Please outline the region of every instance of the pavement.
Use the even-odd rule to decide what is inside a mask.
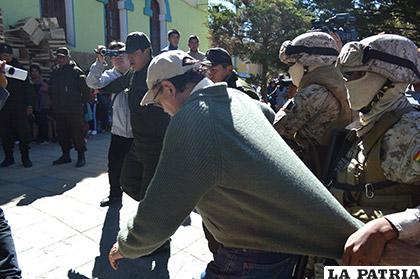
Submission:
[[[90,137],[88,141],[87,164],[81,168],[74,168],[77,153],[72,150],[73,163],[59,166],[52,166],[52,161],[58,158],[61,152],[58,144],[52,143],[45,145],[32,144],[30,152],[33,167],[28,169],[22,167],[17,145],[15,149],[15,164],[7,168],[0,168],[0,204],[11,227],[18,255],[18,261],[23,273],[23,278],[71,278],[75,279],[94,278],[106,279],[115,278],[121,279],[130,278],[171,278],[181,279],[198,278],[212,257],[208,249],[201,226],[201,217],[193,212],[190,216],[171,238],[171,250],[165,249],[156,255],[132,260],[122,260],[117,271],[112,271],[107,259],[108,252],[115,241],[119,228],[126,226],[126,222],[135,214],[138,203],[124,194],[122,206],[99,208],[99,202],[108,195],[109,188],[107,170],[107,153],[111,134],[105,133]],[[5,157],[0,151],[0,161]]]

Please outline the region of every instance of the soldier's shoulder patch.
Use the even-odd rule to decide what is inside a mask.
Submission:
[[[420,151],[419,149],[415,155],[414,154],[413,160],[419,163],[420,163]]]

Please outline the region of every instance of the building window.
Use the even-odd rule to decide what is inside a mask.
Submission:
[[[118,0],[109,0],[107,4],[104,5],[105,13],[105,36],[106,44],[108,44],[112,41],[115,40],[119,41],[121,37],[120,28],[120,16],[118,4]]]
[[[74,18],[73,7],[73,0],[41,0],[41,17],[56,17],[58,21],[60,27],[65,30],[66,38],[67,43],[71,46],[75,46]]]
[[[160,13],[159,3],[156,0],[152,0],[151,5],[152,12],[152,16],[150,18],[150,31],[152,46],[154,54],[154,55],[158,55],[160,53],[161,45],[160,23],[159,17]]]
[[[66,32],[66,20],[65,5],[65,1],[63,0],[41,0],[41,16],[44,17],[56,17],[58,20],[59,26],[65,30]]]
[[[153,46],[155,51],[164,47],[165,47],[167,40],[167,27],[166,23],[172,20],[171,16],[169,0],[145,0],[144,14],[151,17],[150,22],[150,32],[152,39],[153,44],[153,38],[159,31],[160,35],[160,40],[154,39],[155,42],[159,42],[160,46],[157,48]],[[158,17],[159,23],[159,27],[157,29],[156,14],[159,13]]]
[[[168,22],[171,22],[172,20],[170,9],[170,5],[169,0],[158,0],[158,2],[160,5],[160,15],[164,18],[159,20],[164,20]],[[145,15],[152,16],[153,12],[151,6],[153,5],[151,4],[152,0],[145,0],[145,6],[144,11],[143,9]]]

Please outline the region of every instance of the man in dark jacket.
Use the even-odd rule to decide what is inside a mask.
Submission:
[[[261,98],[259,96],[255,91],[249,84],[239,77],[233,69],[232,60],[230,55],[225,49],[217,47],[209,49],[206,53],[206,61],[203,62],[209,67],[208,72],[208,77],[214,82],[226,82],[229,88],[233,88],[238,90],[246,94],[252,98],[258,100]]]
[[[83,72],[70,57],[70,51],[65,47],[60,47],[56,52],[58,68],[52,72],[50,82],[50,91],[52,103],[52,107],[55,113],[56,119],[58,139],[60,145],[62,149],[62,156],[53,162],[53,165],[65,164],[71,162],[70,154],[70,150],[73,145],[78,153],[78,157],[76,167],[81,167],[85,165],[85,157],[86,145],[83,132],[83,104],[90,99],[90,90],[87,86],[85,80],[85,75]]]
[[[127,53],[130,62],[131,68],[126,74],[111,82],[108,86],[104,87],[101,91],[106,92],[118,92],[128,89],[128,104],[130,112],[130,118],[134,138],[130,150],[125,157],[121,171],[120,182],[122,188],[124,192],[137,201],[143,200],[147,188],[154,174],[159,160],[165,134],[170,118],[161,108],[153,105],[147,106],[140,106],[141,101],[148,90],[146,80],[148,67],[152,59],[152,50],[149,38],[143,32],[133,32],[128,35],[125,48],[121,49]],[[170,247],[169,241],[166,241],[155,253],[167,252]]]
[[[29,151],[30,133],[28,119],[28,115],[32,115],[32,105],[34,93],[27,76],[25,81],[12,78],[8,78],[8,84],[6,88],[10,95],[3,108],[0,112],[0,133],[5,156],[5,158],[0,165],[2,167],[7,167],[14,164],[13,150],[16,135],[19,142],[19,146],[21,154],[22,163],[25,168],[32,167],[32,163],[29,157]],[[17,68],[23,68],[22,66],[13,56],[12,48],[6,44],[0,44],[0,59],[5,61],[10,65]]]
[[[101,90],[104,92],[119,92],[128,89],[128,101],[131,117],[130,116],[134,139],[130,150],[126,155],[121,172],[121,185],[124,191],[133,198],[138,201],[142,200],[148,185],[154,174],[159,158],[166,129],[169,123],[169,116],[160,107],[154,106],[140,106],[140,102],[148,89],[146,82],[147,70],[152,58],[150,40],[143,32],[132,32],[127,36],[125,50],[130,61],[131,68],[126,74],[115,80]]]

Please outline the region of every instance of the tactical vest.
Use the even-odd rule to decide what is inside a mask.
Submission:
[[[390,213],[405,210],[406,208],[418,206],[420,203],[420,190],[419,186],[395,182],[387,180],[381,167],[381,144],[384,134],[406,114],[414,109],[412,107],[386,113],[376,122],[374,127],[358,141],[356,141],[347,153],[338,163],[336,168],[337,172],[336,179],[333,183],[331,191],[336,198],[357,218],[363,221],[367,221],[378,218]]]
[[[338,103],[340,107],[340,112],[335,121],[331,122],[330,127],[325,132],[323,137],[317,140],[321,143],[320,144],[316,144],[309,142],[305,138],[301,137],[298,130],[295,136],[295,142],[303,149],[296,152],[301,159],[322,182],[325,182],[325,176],[324,174],[330,163],[326,156],[330,147],[330,143],[332,134],[335,130],[344,130],[345,127],[352,122],[352,112],[348,105],[346,89],[343,77],[338,69],[332,65],[319,67],[305,74],[301,80],[299,89],[315,84],[325,87],[328,90]]]

